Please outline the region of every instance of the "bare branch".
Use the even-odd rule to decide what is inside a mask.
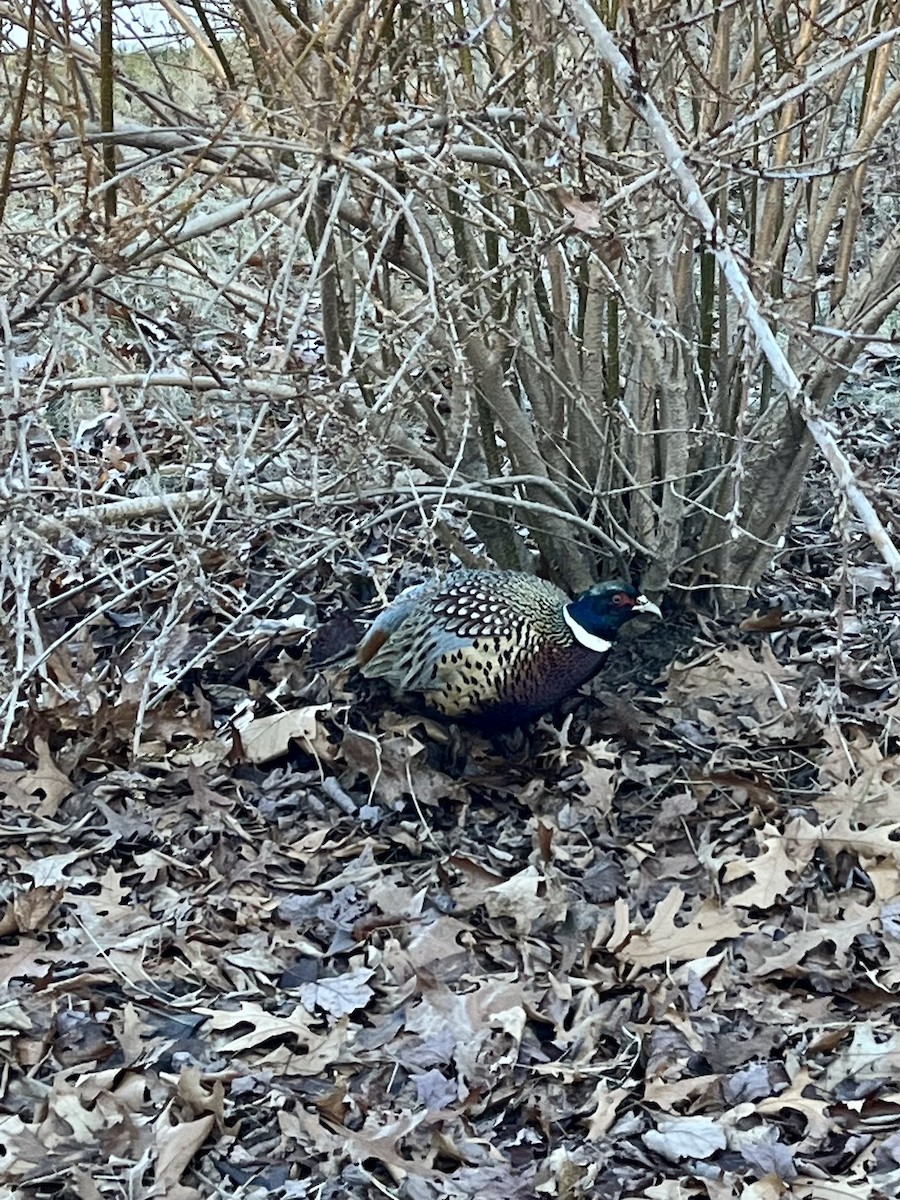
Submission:
[[[827,425],[813,409],[812,404],[761,312],[749,282],[728,242],[728,238],[703,196],[701,186],[687,165],[684,153],[632,66],[619,51],[610,33],[587,0],[566,0],[570,10],[591,38],[597,53],[610,69],[618,85],[634,109],[642,116],[680,187],[685,205],[700,225],[747,322],[751,327],[765,356],[785,390],[789,402],[800,401],[807,427],[831,467],[837,482],[891,571],[896,589],[900,589],[900,554],[855,477],[852,468]],[[900,30],[893,30],[892,37],[900,36]],[[877,44],[891,40],[885,36]]]

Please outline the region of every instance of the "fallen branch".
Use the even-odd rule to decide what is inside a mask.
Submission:
[[[571,13],[592,40],[596,52],[610,69],[619,88],[633,109],[641,116],[664,156],[671,172],[678,182],[686,209],[704,229],[710,249],[714,254],[726,280],[776,377],[783,386],[790,402],[799,401],[801,412],[812,437],[823,453],[843,494],[860,519],[867,534],[891,571],[895,589],[900,588],[900,554],[854,475],[852,466],[835,440],[831,431],[813,406],[760,310],[748,280],[727,242],[726,235],[703,196],[700,184],[686,164],[685,155],[635,70],[618,49],[610,32],[587,0],[566,0]]]
[[[46,392],[52,398],[77,392],[124,388],[137,389],[143,392],[150,388],[179,388],[193,392],[233,398],[241,386],[249,397],[263,396],[269,399],[296,400],[299,393],[298,385],[277,383],[271,380],[255,377],[242,380],[231,373],[216,377],[188,372],[150,371],[86,376],[59,376],[47,381]],[[0,384],[0,399],[14,398],[17,390],[12,383]]]

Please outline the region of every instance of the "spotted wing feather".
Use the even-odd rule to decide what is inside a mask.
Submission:
[[[384,679],[398,692],[420,693],[427,704],[447,716],[457,717],[503,705],[528,706],[529,695],[540,683],[539,661],[557,648],[572,644],[561,614],[568,597],[548,582],[520,574],[456,571],[439,582],[408,589],[376,620],[357,652],[364,676]]]

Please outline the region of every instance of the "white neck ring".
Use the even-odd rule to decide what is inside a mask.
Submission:
[[[612,643],[598,636],[592,634],[582,627],[571,614],[568,606],[564,606],[563,615],[566,622],[576,640],[587,648],[599,654],[604,654],[610,650]]]

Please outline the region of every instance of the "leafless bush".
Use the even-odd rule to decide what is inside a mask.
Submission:
[[[296,407],[311,446],[324,414],[296,367],[311,326],[321,331],[325,371],[319,387],[340,402],[327,418],[336,470],[357,467],[416,500],[437,528],[446,512],[466,513],[473,537],[502,565],[526,565],[537,548],[546,570],[573,588],[597,573],[597,559],[638,561],[647,587],[713,585],[735,598],[759,578],[787,527],[814,443],[810,425],[854,365],[865,339],[883,330],[900,298],[895,155],[889,124],[899,101],[895,6],[823,4],[814,18],[800,6],[727,4],[699,14],[685,4],[619,12],[612,34],[632,73],[615,81],[597,53],[596,14],[577,0],[565,7],[339,3],[290,7],[264,1],[181,12],[191,51],[97,57],[54,5],[0,8],[26,45],[8,68],[10,146],[3,177],[7,340],[45,357],[7,383],[7,402],[89,366],[45,353],[60,312],[80,310],[88,327],[114,305],[131,306],[139,280],[217,308],[218,334],[231,313],[269,348],[264,371],[217,344],[212,365],[191,349],[185,397],[195,374],[256,397],[260,386],[298,390]],[[759,350],[762,322],[804,387],[802,400]],[[668,163],[646,119],[649,97],[683,156]],[[114,394],[127,397],[125,354],[105,346]],[[723,267],[723,240],[751,289],[740,302]],[[705,198],[719,225],[704,229],[695,204]],[[236,459],[249,451],[243,432],[228,448]],[[140,363],[150,384],[161,357]],[[98,104],[104,78],[112,116]],[[834,466],[855,486],[836,448]]]

